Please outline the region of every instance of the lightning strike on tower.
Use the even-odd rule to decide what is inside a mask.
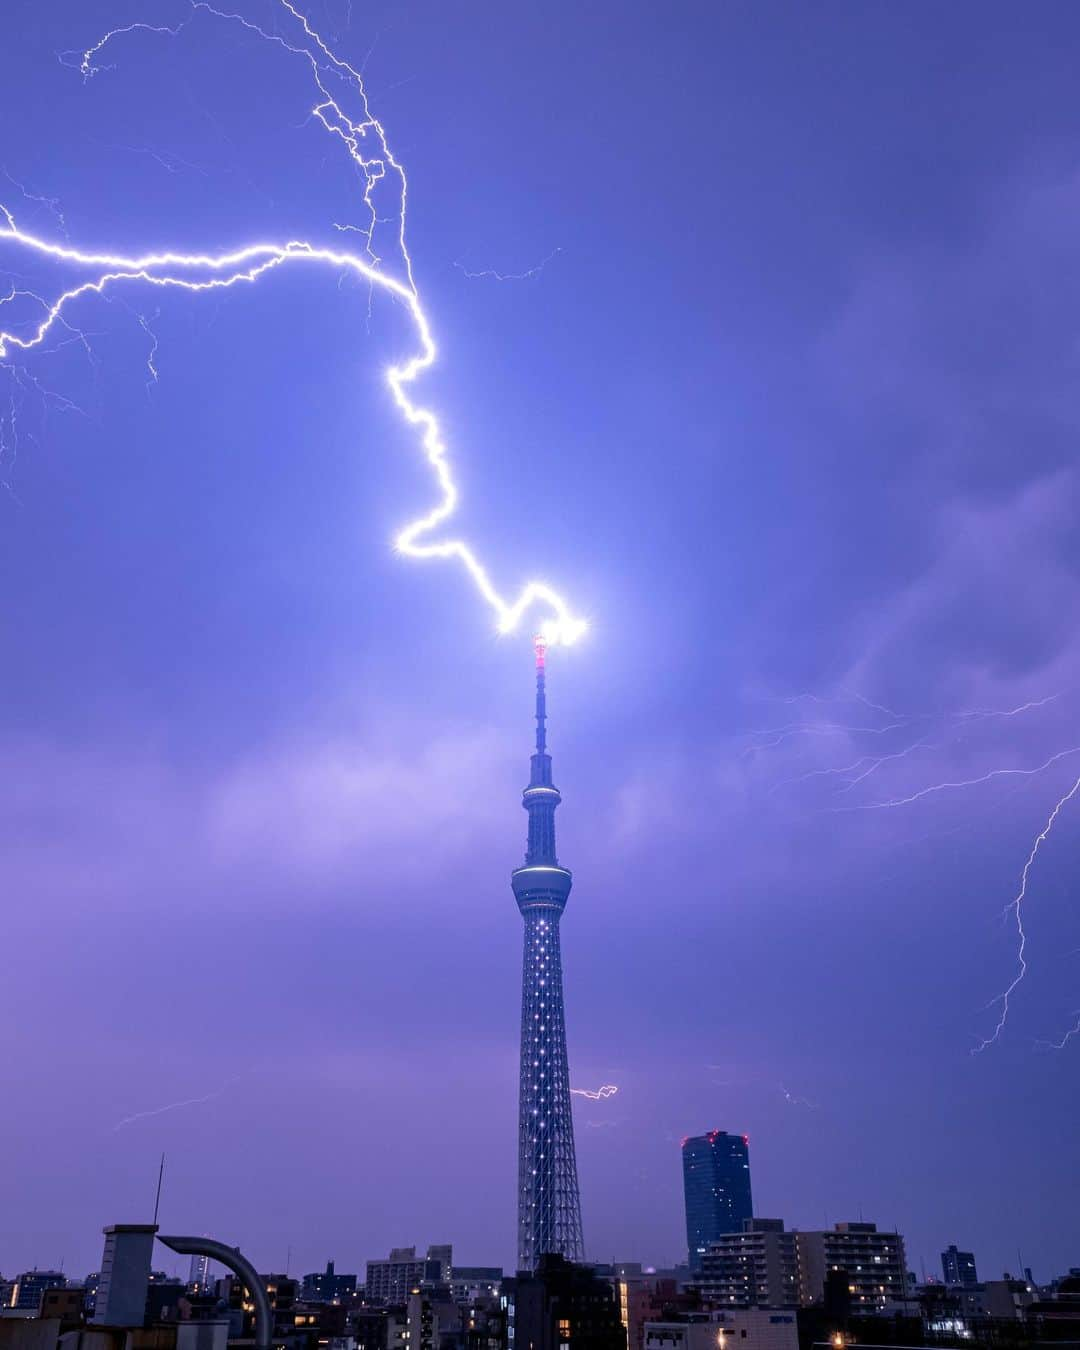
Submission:
[[[0,203],[0,244],[9,243],[34,257],[91,273],[48,299],[33,295],[43,312],[36,322],[0,326],[0,358],[17,378],[16,356],[42,349],[55,330],[69,325],[68,312],[81,300],[132,284],[212,293],[257,280],[284,265],[313,264],[358,276],[403,306],[410,316],[417,341],[416,353],[386,369],[386,380],[395,404],[408,424],[418,430],[421,449],[438,487],[436,504],[396,532],[395,549],[411,558],[453,560],[463,567],[503,633],[515,632],[525,614],[539,607],[545,612],[542,629],[547,641],[569,643],[581,636],[586,626],[555,589],[540,580],[527,581],[511,599],[498,588],[468,541],[440,533],[459,506],[459,492],[437,414],[411,397],[411,385],[436,362],[437,350],[430,321],[421,301],[406,238],[407,177],[391,151],[383,125],[372,115],[360,71],[338,57],[290,0],[278,0],[287,22],[296,30],[293,40],[264,28],[242,14],[219,10],[202,0],[192,0],[189,15],[174,26],[137,22],[112,30],[82,52],[65,54],[86,82],[109,67],[99,64],[109,43],[136,33],[176,39],[197,16],[234,24],[307,63],[317,93],[310,117],[341,144],[363,183],[362,202],[368,223],[352,227],[364,241],[363,255],[299,240],[260,240],[230,251],[83,251],[21,230],[10,210]],[[375,246],[376,228],[388,219],[392,220],[398,277],[385,268]],[[396,184],[397,203],[388,217],[383,206],[389,184]],[[155,379],[156,338],[148,365]],[[0,311],[16,297],[0,298]],[[356,109],[345,111],[350,98]]]
[[[542,1255],[556,1252],[573,1261],[583,1260],[583,1244],[566,1039],[559,924],[571,889],[571,872],[559,864],[555,842],[555,811],[562,798],[552,779],[552,765],[546,742],[546,638],[536,637],[536,738],[529,783],[523,793],[523,805],[529,815],[525,864],[512,872],[512,888],[524,922],[519,1099],[518,1210],[518,1269],[534,1271]]]

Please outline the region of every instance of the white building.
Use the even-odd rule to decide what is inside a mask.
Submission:
[[[412,1289],[424,1284],[449,1284],[452,1276],[452,1247],[447,1245],[429,1247],[425,1258],[418,1258],[415,1247],[392,1249],[388,1260],[367,1261],[365,1291],[368,1300],[378,1300],[386,1303],[403,1304]]]
[[[783,1220],[751,1219],[745,1221],[743,1231],[722,1235],[709,1245],[702,1257],[701,1275],[696,1282],[707,1299],[722,1307],[796,1307],[799,1302],[799,1267],[796,1234],[784,1231]]]

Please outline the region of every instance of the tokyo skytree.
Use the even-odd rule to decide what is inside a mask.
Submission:
[[[558,863],[555,842],[555,811],[562,797],[552,781],[551,757],[546,750],[545,641],[536,638],[536,749],[532,756],[530,780],[522,795],[528,818],[528,839],[524,865],[512,871],[512,889],[524,920],[519,1105],[518,1220],[518,1269],[534,1272],[542,1255],[556,1252],[575,1262],[584,1258],[566,1041],[559,923],[572,886],[571,872]]]

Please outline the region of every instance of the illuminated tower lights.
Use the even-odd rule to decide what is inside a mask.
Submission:
[[[535,1271],[543,1254],[557,1253],[572,1261],[582,1261],[583,1247],[565,1029],[559,924],[572,884],[571,872],[559,865],[555,845],[555,810],[562,798],[552,781],[551,758],[546,749],[545,638],[536,638],[536,749],[532,756],[530,781],[522,796],[528,815],[528,839],[524,865],[512,872],[512,886],[524,923],[519,1102],[518,1226],[518,1270]]]

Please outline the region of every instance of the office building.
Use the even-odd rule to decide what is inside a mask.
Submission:
[[[745,1219],[742,1232],[722,1235],[708,1246],[702,1258],[700,1277],[696,1282],[705,1298],[724,1307],[797,1307],[799,1300],[799,1273],[796,1234],[785,1231],[783,1220]]]
[[[105,1240],[100,1277],[92,1323],[99,1326],[141,1327],[144,1321],[150,1277],[152,1250],[157,1227],[152,1224],[117,1224],[104,1228]]]
[[[837,1223],[832,1230],[796,1233],[799,1266],[800,1303],[810,1305],[824,1302],[827,1281],[837,1288],[843,1275],[852,1316],[879,1314],[889,1305],[903,1301],[908,1290],[903,1238],[896,1232],[879,1232],[874,1223]]]
[[[583,1243],[566,1040],[559,924],[571,890],[572,874],[558,863],[555,839],[555,811],[562,798],[552,781],[552,760],[546,749],[545,642],[536,638],[536,745],[523,804],[529,816],[525,864],[512,872],[512,887],[524,924],[520,1050],[518,1153],[518,1271],[534,1271],[542,1255],[556,1252],[571,1261],[582,1261]]]
[[[33,1269],[18,1275],[9,1287],[8,1306],[14,1309],[31,1313],[37,1313],[41,1303],[42,1294],[47,1290],[65,1288],[67,1281],[63,1273],[58,1271]]]
[[[701,1136],[684,1138],[682,1145],[682,1155],[687,1241],[690,1267],[693,1272],[700,1272],[704,1254],[709,1245],[725,1234],[741,1232],[745,1221],[753,1216],[747,1136],[713,1130]]]
[[[978,1284],[978,1279],[974,1255],[970,1252],[959,1251],[955,1244],[951,1244],[941,1255],[941,1261],[944,1283],[948,1286],[961,1286],[970,1287]]]
[[[452,1247],[448,1245],[428,1247],[426,1258],[418,1258],[416,1247],[392,1249],[388,1260],[367,1261],[366,1269],[365,1294],[368,1300],[386,1303],[404,1304],[411,1289],[424,1284],[450,1284],[452,1276]]]

